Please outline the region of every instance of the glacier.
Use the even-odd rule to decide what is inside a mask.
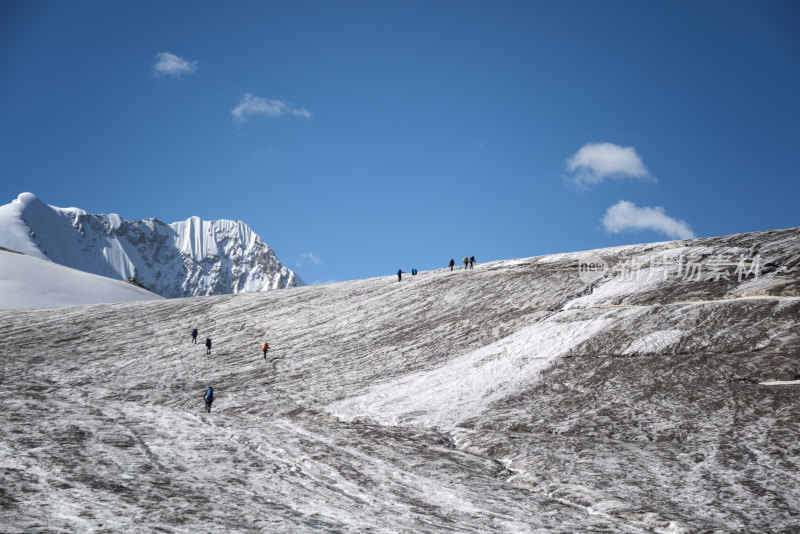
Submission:
[[[208,221],[193,216],[184,221],[167,224],[155,218],[132,221],[123,220],[118,214],[95,215],[78,208],[60,208],[47,205],[32,193],[22,193],[12,203],[0,206],[0,246],[75,269],[119,280],[127,280],[152,292],[167,298],[251,292],[301,286],[305,284],[296,273],[282,265],[272,249],[243,222],[226,220]]]
[[[473,270],[435,270],[398,280],[394,276],[259,293],[0,312],[2,382],[0,420],[0,529],[4,532],[415,532],[623,532],[796,532],[800,511],[800,227],[719,237],[590,250],[608,268],[589,281],[582,275],[581,252],[477,264]],[[192,326],[214,341],[211,354],[189,340]],[[202,396],[213,385],[216,398],[211,414],[204,411]],[[264,340],[272,347],[265,360],[259,346]]]

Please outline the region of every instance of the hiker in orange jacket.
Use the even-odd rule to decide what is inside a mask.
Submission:
[[[269,345],[267,341],[263,342],[261,347],[263,352],[264,357],[266,360],[266,356],[269,349]]]

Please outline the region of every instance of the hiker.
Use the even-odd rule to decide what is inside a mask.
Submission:
[[[475,257],[473,256],[472,255],[469,259],[469,268],[471,269],[473,268],[473,264],[475,261]]]
[[[206,411],[209,412],[211,411],[211,408],[214,398],[213,388],[210,385],[204,396],[205,406]]]
[[[211,347],[212,345],[211,340],[210,338],[206,338],[205,347],[206,345],[207,351],[207,355],[210,355],[211,353]]]
[[[266,356],[269,349],[269,345],[268,342],[264,341],[261,347],[263,352],[264,358],[265,360],[266,358]]]
[[[464,265],[465,270],[467,269],[468,265],[468,261],[469,261],[467,257],[464,257],[462,261]]]
[[[402,279],[402,274],[404,274],[405,273],[401,270],[403,269],[399,269],[397,273],[398,278],[398,282],[400,282]]]
[[[416,276],[417,272],[417,269],[416,268],[412,268],[412,276]]]
[[[451,271],[453,271],[455,262],[454,263],[454,259],[451,258],[449,262],[449,266]]]
[[[193,328],[191,331],[192,343],[196,344],[196,340],[197,338],[198,332],[197,328]]]

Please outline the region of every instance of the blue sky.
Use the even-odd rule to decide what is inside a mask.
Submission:
[[[690,236],[702,237],[799,225],[800,76],[800,2],[581,2],[60,2],[0,1],[0,203],[8,203],[23,191],[32,191],[49,204],[132,218],[156,217],[168,223],[190,217],[242,219],[274,248],[280,260],[312,284],[444,266],[448,260],[474,254],[479,262]]]

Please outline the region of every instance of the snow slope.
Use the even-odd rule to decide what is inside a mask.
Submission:
[[[83,271],[119,280],[133,279],[144,287],[167,298],[176,297],[250,292],[304,285],[295,273],[281,265],[274,252],[242,221],[204,221],[196,217],[167,225],[157,219],[126,221],[115,214],[93,215],[77,208],[59,208],[47,205],[30,193],[22,193],[11,203],[0,207],[0,245],[42,259]]]
[[[59,265],[30,256],[6,250],[0,250],[0,309],[35,308],[136,301],[161,300],[162,297],[123,281],[113,280]]]
[[[0,313],[3,410],[0,415],[4,438],[0,443],[0,531],[210,532],[794,532],[800,515],[800,457],[798,453],[800,394],[800,228],[594,251],[610,268],[593,286],[581,279],[579,253],[478,264],[474,270],[436,270],[398,280],[390,277],[252,294]],[[214,341],[212,355],[188,340],[192,325]],[[218,398],[210,415],[203,411],[202,394],[212,384]],[[758,260],[760,269],[739,279],[734,266]],[[702,276],[685,276],[686,265],[710,267]],[[52,338],[61,340],[56,359],[44,348]],[[270,341],[270,359],[261,358],[261,341]],[[718,276],[720,263],[733,263],[727,276]]]

